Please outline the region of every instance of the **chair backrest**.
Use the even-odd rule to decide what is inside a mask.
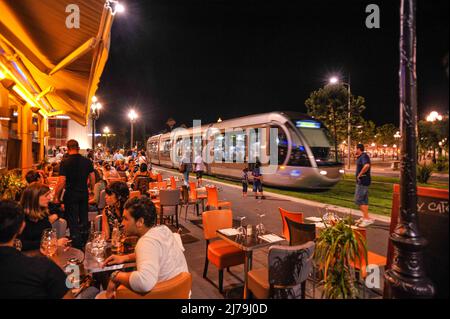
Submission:
[[[152,181],[150,177],[143,176],[141,177],[137,177],[135,183],[135,190],[140,192],[143,195],[148,193],[149,187],[150,182]]]
[[[299,223],[303,223],[303,213],[299,212],[294,212],[288,211],[280,207],[279,206],[280,215],[281,213],[283,235],[285,239],[289,241],[289,231],[286,220],[286,217],[294,221]]]
[[[190,297],[190,293],[192,286],[192,274],[185,272],[183,272],[169,280],[157,283],[150,292],[143,294],[137,293],[130,290],[123,285],[119,286],[116,292],[116,299],[187,299]]]
[[[288,218],[285,218],[288,226],[289,232],[289,242],[291,246],[304,244],[310,241],[315,241],[316,235],[316,228],[315,224],[310,224],[298,223]]]
[[[197,194],[196,183],[194,182],[189,182],[189,196],[191,200],[197,200]]]
[[[208,186],[206,187],[207,193],[207,198],[208,204],[209,206],[218,207],[218,192],[216,187],[212,187]]]
[[[174,176],[170,176],[170,188],[173,189],[177,189],[177,184],[175,179]]]
[[[356,260],[355,259],[355,263],[360,264],[365,264],[367,261],[367,256],[365,256],[365,253],[367,249],[367,233],[366,229],[361,228],[357,228],[353,230],[353,231],[357,238],[359,245],[358,244],[360,258]]]
[[[163,181],[162,176],[161,174],[157,174],[156,178],[157,176],[156,180],[157,179],[158,182],[162,182]]]
[[[271,290],[272,298],[297,298],[300,294],[300,284],[306,281],[312,270],[313,257],[315,246],[315,242],[309,242],[305,244],[294,246],[283,246],[277,245],[269,248],[268,262],[269,268],[269,284],[272,289]],[[281,289],[283,288],[294,288],[292,289]]]
[[[106,191],[104,190],[103,189],[100,193],[98,205],[97,206],[99,210],[102,210],[106,205],[106,198],[105,200],[106,195]]]
[[[129,199],[135,198],[135,197],[139,198],[141,196],[141,192],[139,191],[131,191],[129,195]]]
[[[161,190],[159,194],[160,196],[160,205],[163,206],[172,206],[179,205],[180,203],[180,191],[178,190]]]
[[[150,182],[149,185],[149,189],[153,189],[158,188],[159,184],[159,182]]]
[[[58,177],[48,177],[47,179],[49,184],[53,184],[57,183]]]
[[[160,181],[162,182],[158,182],[158,188],[161,189],[165,189],[163,190],[167,189],[167,182],[165,181]]]
[[[202,213],[202,218],[204,234],[205,239],[208,240],[217,237],[216,231],[219,229],[231,228],[233,223],[232,216],[232,211],[228,209],[223,210],[216,210],[206,211]]]
[[[189,190],[187,186],[186,185],[182,185],[181,188],[181,192],[182,202],[184,203],[188,203],[189,201]]]

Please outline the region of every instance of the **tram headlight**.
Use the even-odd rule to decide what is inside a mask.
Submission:
[[[340,169],[339,172],[340,174],[344,174],[345,172],[345,170],[344,169]]]
[[[324,176],[328,174],[328,172],[327,171],[321,170],[319,173]]]
[[[290,176],[293,177],[299,177],[301,175],[301,171],[299,170],[294,170],[290,172]]]

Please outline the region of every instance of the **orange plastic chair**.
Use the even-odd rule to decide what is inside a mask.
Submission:
[[[280,215],[281,213],[282,223],[283,235],[287,241],[290,241],[289,229],[285,218],[288,218],[293,221],[299,223],[303,223],[304,221],[303,217],[303,213],[299,212],[291,212],[279,207]]]
[[[232,211],[228,209],[226,210],[215,210],[203,212],[202,216],[204,235],[206,242],[206,250],[205,263],[203,275],[206,279],[209,261],[219,269],[219,291],[223,293],[223,269],[226,268],[244,263],[245,255],[244,251],[225,241],[220,239],[212,241],[210,240],[217,238],[216,230],[221,229],[232,228]]]
[[[216,187],[206,187],[207,193],[207,202],[206,206],[210,209],[212,208],[219,209],[226,208],[231,209],[231,202],[227,201],[220,201],[218,198],[218,192]]]
[[[141,192],[139,191],[131,191],[129,197],[129,199],[135,198],[135,197],[139,198],[141,196]]]
[[[162,182],[163,180],[162,179],[162,175],[161,174],[157,174],[157,176],[156,177],[158,178],[156,178],[157,182]]]
[[[368,250],[367,253],[367,260],[365,260],[364,255],[364,247],[362,243],[359,247],[359,252],[362,260],[357,260],[350,263],[355,269],[359,270],[363,279],[367,276],[366,265],[376,265],[380,267],[385,267],[387,263],[386,257],[380,255]],[[358,228],[353,231],[360,234],[364,242],[367,246],[367,233],[366,229]]]
[[[47,179],[49,184],[56,184],[58,179],[58,177],[48,177]]]
[[[192,286],[192,274],[185,272],[183,272],[169,280],[157,283],[151,291],[143,294],[134,292],[122,285],[117,288],[116,292],[116,299],[189,299]]]
[[[176,188],[177,190],[177,184],[175,180],[174,176],[170,176],[170,185],[171,189],[175,190]]]
[[[153,189],[158,188],[159,184],[158,182],[150,182],[149,185],[149,189]]]
[[[161,189],[165,189],[163,190],[167,189],[167,182],[165,181],[160,181],[162,182],[158,182],[158,188]]]
[[[202,203],[202,210],[205,211],[205,200],[207,200],[207,195],[205,194],[198,194],[197,190],[197,186],[196,182],[189,182],[190,192],[194,194],[191,195],[191,197],[201,201]]]
[[[109,178],[108,177],[107,182],[108,185],[114,182],[120,182],[125,181],[126,183],[126,178],[124,181],[123,178]]]

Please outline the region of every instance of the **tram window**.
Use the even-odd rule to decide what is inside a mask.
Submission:
[[[171,140],[166,140],[162,142],[162,146],[161,155],[165,157],[170,157],[171,144]]]
[[[246,158],[246,136],[245,132],[238,132],[234,137],[235,152],[234,153],[234,162],[241,163],[245,162]]]
[[[287,166],[305,166],[309,167],[311,164],[305,149],[296,133],[293,131],[289,131],[292,139],[292,145],[291,154]],[[280,128],[278,128],[278,159],[279,165],[284,164],[288,151],[288,142],[287,137],[284,131]]]
[[[223,161],[224,145],[224,135],[222,134],[217,134],[216,136],[215,134],[214,147],[214,161],[217,162],[221,162]]]

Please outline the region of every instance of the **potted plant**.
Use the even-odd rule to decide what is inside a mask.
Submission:
[[[361,265],[365,259],[367,262],[367,249],[365,240],[359,232],[355,232],[351,226],[351,218],[334,221],[332,225],[325,228],[320,234],[316,241],[315,260],[317,265],[323,276],[323,285],[324,283],[323,297],[330,299],[355,299],[358,295],[358,290],[356,287],[356,278],[354,265]]]
[[[0,200],[18,200],[21,194],[23,189],[25,188],[25,184],[22,180],[20,176],[18,176],[14,171],[10,171],[0,175]]]

